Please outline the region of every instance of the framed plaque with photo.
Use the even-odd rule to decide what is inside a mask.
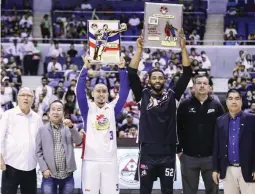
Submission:
[[[125,23],[121,24],[118,20],[88,20],[88,38],[89,54],[92,59],[92,63],[120,63],[120,33],[123,31],[127,30],[127,26]]]
[[[154,48],[167,49],[180,48],[179,33],[182,27],[183,23],[183,5],[179,4],[154,3],[146,2],[145,5],[144,28],[144,48]]]

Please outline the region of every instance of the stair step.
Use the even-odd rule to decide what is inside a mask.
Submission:
[[[33,32],[33,36],[37,38],[41,38],[41,30],[40,26],[42,19],[45,14],[48,14],[50,16],[50,15],[50,13],[44,13],[46,12],[42,13],[37,13],[39,12],[35,13],[34,13],[33,17],[34,19]],[[51,17],[50,17],[49,16],[49,21],[51,24]]]
[[[213,28],[216,29],[220,28],[224,28],[224,24],[219,25],[221,24],[213,25],[209,24],[211,23],[207,23],[206,28],[207,29]]]
[[[223,40],[224,36],[224,14],[208,14],[208,17],[206,22],[204,40]],[[215,45],[214,43],[208,42],[207,43],[205,42],[206,45]],[[220,44],[216,44],[218,45],[222,45],[222,43]],[[221,0],[216,0],[219,1]]]

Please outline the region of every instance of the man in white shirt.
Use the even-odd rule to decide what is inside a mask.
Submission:
[[[30,20],[29,20],[27,15],[23,15],[25,16],[20,20],[19,25],[23,28],[30,28],[33,24],[34,23]]]
[[[2,181],[1,194],[16,194],[19,185],[22,194],[36,194],[37,192],[36,166],[37,164],[35,152],[36,150],[36,144],[35,142],[38,130],[43,124],[41,119],[38,114],[34,112],[31,108],[34,98],[33,92],[28,87],[21,88],[18,94],[18,106],[3,113],[2,117],[0,121],[0,158],[2,174]]]
[[[47,77],[42,77],[41,80],[42,85],[38,86],[35,91],[35,102],[37,103],[39,102],[39,98],[40,94],[44,93],[43,92],[43,88],[46,88],[47,90],[46,94],[46,98],[50,99],[50,98],[52,95],[52,87],[48,86],[47,83],[48,85],[48,81]]]
[[[54,55],[54,57],[52,57],[52,61],[48,63],[47,70],[47,72],[49,72],[62,71],[62,66],[58,61],[57,63],[57,59]]]
[[[194,45],[197,45],[199,40],[200,40],[200,36],[198,35],[196,30],[192,31],[194,32],[189,36],[190,40],[192,36],[194,39]]]
[[[54,56],[59,57],[59,56],[63,57],[63,51],[61,47],[60,49],[58,42],[54,42],[54,43],[55,44],[50,47],[48,56]]]
[[[224,32],[225,36],[229,37],[230,35],[230,31],[232,31],[234,36],[238,35],[237,34],[237,32],[233,25],[229,25],[225,30],[225,34]]]
[[[18,65],[21,65],[22,52],[21,51],[21,46],[22,45],[18,44],[18,40],[16,39],[13,40],[13,45],[12,45],[7,49],[7,53],[12,55],[14,56],[16,61]]]
[[[31,75],[31,67],[33,70],[33,66],[34,64],[32,60],[34,49],[35,51],[35,48],[32,42],[27,40],[29,39],[27,38],[28,37],[24,38],[24,43],[21,49],[23,52],[23,56],[24,56],[23,60],[24,70],[24,74],[27,75],[30,73]]]
[[[133,27],[138,26],[140,23],[140,19],[135,15],[137,14],[133,14],[133,17],[129,19],[129,22],[128,23]]]
[[[92,7],[90,3],[88,3],[88,0],[84,0],[84,1],[81,5],[81,9],[84,10],[92,10]]]
[[[211,67],[211,63],[207,55],[203,54],[202,56],[201,54],[202,60],[202,69],[210,69]]]

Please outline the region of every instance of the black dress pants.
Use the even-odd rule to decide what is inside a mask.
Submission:
[[[6,165],[6,170],[2,172],[2,183],[1,194],[17,194],[17,190],[19,185],[20,187],[21,194],[36,194],[37,192],[37,186],[36,169],[34,169],[30,171],[24,171],[18,170],[8,165]]]

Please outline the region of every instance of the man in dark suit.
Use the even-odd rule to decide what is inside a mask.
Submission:
[[[219,184],[219,179],[223,179],[224,194],[240,194],[240,190],[242,194],[255,194],[255,116],[251,114],[242,111],[242,100],[241,93],[234,89],[228,90],[226,102],[229,112],[230,113],[225,114],[217,119],[215,134],[214,146],[213,159],[213,179],[216,184]]]

